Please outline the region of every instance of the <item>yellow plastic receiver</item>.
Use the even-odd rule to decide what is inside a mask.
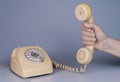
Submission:
[[[93,22],[93,18],[92,13],[90,8],[87,4],[83,3],[83,4],[78,5],[75,10],[75,15],[78,20],[86,22]],[[91,61],[93,57],[94,50],[94,46],[87,46],[84,48],[80,48],[77,53],[77,57],[76,55],[77,61],[81,64],[89,64]]]

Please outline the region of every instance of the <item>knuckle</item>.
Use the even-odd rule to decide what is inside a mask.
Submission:
[[[83,41],[84,40],[84,36],[82,36]]]
[[[82,38],[85,42],[87,40],[86,37],[83,36]]]
[[[82,42],[84,43],[82,44],[87,45],[87,42],[85,41]]]
[[[81,34],[84,35],[84,31],[82,31]]]
[[[85,40],[84,42],[83,40],[83,44],[86,44]]]

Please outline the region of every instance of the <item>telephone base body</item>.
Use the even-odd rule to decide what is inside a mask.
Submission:
[[[21,77],[28,78],[26,77],[31,77],[40,75],[49,74],[53,72],[53,68],[52,63],[49,57],[46,52],[44,52],[44,50],[38,47],[35,48],[42,50],[43,54],[44,53],[45,57],[44,62],[35,62],[29,61],[24,57],[24,53],[22,52],[27,51],[25,50],[29,48],[30,47],[25,47],[20,49],[18,48],[14,49],[11,57],[12,61],[11,59],[10,67],[12,71]],[[30,49],[32,47],[31,45]]]

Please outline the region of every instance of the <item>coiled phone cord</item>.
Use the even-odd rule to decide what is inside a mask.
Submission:
[[[53,66],[57,69],[62,69],[66,71],[77,73],[84,73],[86,71],[87,65],[86,63],[84,66],[84,67],[77,68],[71,67],[66,65],[60,64],[52,60],[52,62]]]

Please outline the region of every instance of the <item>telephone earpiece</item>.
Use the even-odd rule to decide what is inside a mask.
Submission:
[[[90,8],[87,4],[83,3],[83,4],[78,5],[75,10],[75,15],[78,20],[86,22],[93,22],[93,20],[92,13]],[[89,64],[91,61],[93,57],[94,47],[95,46],[87,46],[84,48],[82,48],[78,50],[77,55],[76,57],[78,62],[81,64]]]
[[[75,14],[76,18],[80,21],[91,22],[93,22],[91,9],[90,8],[87,4],[83,3],[83,4],[78,5],[75,10]]]

